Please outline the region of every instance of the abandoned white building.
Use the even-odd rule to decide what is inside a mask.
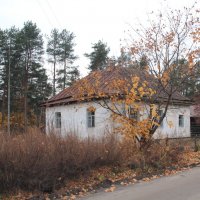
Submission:
[[[78,80],[76,84],[69,87],[65,89],[58,94],[49,99],[44,105],[46,108],[46,131],[47,133],[53,130],[63,135],[64,135],[70,132],[74,132],[79,135],[83,137],[92,136],[97,136],[101,135],[107,131],[111,131],[115,125],[114,121],[110,118],[111,112],[104,108],[96,102],[92,101],[78,101],[75,97],[79,87],[81,87]],[[177,92],[173,94],[166,116],[163,121],[160,127],[156,131],[155,137],[190,137],[190,100]],[[128,68],[124,68],[115,68],[107,70],[103,70],[101,73],[101,77],[102,77],[100,81],[104,88],[106,87],[104,83],[112,85],[112,81],[120,78],[124,79],[131,75],[135,71]],[[161,93],[159,100],[165,102],[165,95]],[[90,74],[83,79],[90,80],[92,75],[92,74]],[[145,117],[145,113],[141,113],[138,119]],[[96,109],[93,111],[87,108],[92,106]]]

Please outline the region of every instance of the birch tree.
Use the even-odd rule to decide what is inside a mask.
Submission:
[[[138,67],[133,68],[135,74],[130,71],[125,70],[115,74],[121,75],[109,85],[110,81],[104,81],[105,73],[109,74],[110,68],[104,73],[96,72],[92,73],[89,78],[84,79],[79,83],[81,87],[78,95],[81,100],[86,100],[90,99],[94,100],[103,107],[111,111],[113,120],[122,125],[118,128],[119,132],[130,138],[137,140],[147,147],[157,129],[165,118],[170,105],[174,99],[180,98],[180,96],[176,97],[177,93],[181,90],[184,83],[189,81],[189,79],[195,76],[196,71],[198,64],[200,52],[199,46],[200,40],[200,32],[199,11],[193,7],[180,10],[174,10],[170,9],[164,13],[160,12],[149,17],[149,25],[132,26],[130,32],[130,37],[122,49],[129,57],[127,66],[134,66],[138,64]],[[136,112],[143,109],[143,105],[147,105],[148,115],[145,119],[137,120],[133,117]],[[186,60],[186,65],[181,62],[182,59]],[[119,109],[119,105],[123,106],[123,109]],[[159,113],[160,108],[162,108],[162,113]],[[111,75],[109,80],[113,77]],[[132,111],[130,113],[130,107]]]

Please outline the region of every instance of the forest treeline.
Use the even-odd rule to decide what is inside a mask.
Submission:
[[[74,51],[75,45],[75,34],[65,29],[59,30],[55,28],[46,36],[41,32],[36,23],[29,21],[24,23],[22,28],[13,27],[6,29],[0,29],[0,128],[7,129],[8,107],[8,99],[9,87],[10,89],[10,110],[11,116],[10,121],[12,130],[26,130],[28,126],[43,126],[45,119],[44,108],[40,108],[40,104],[63,89],[73,84],[73,82],[80,78],[79,66],[75,66],[74,63],[78,58]],[[143,52],[138,59],[134,60],[130,52],[125,52],[122,47],[120,57],[109,57],[110,48],[103,41],[99,40],[98,42],[91,44],[92,52],[83,54],[90,60],[88,68],[90,71],[101,70],[105,69],[108,65],[121,65],[125,67],[131,67],[140,70],[145,70],[150,63],[150,58]],[[185,59],[181,58],[178,62],[181,67],[171,73],[170,77],[175,80],[176,84],[182,86],[179,90],[184,96],[192,97],[200,93],[200,84],[199,80],[200,74],[200,67],[199,60],[196,64],[196,68],[195,76],[189,78],[181,84],[179,78],[176,77],[182,69],[187,68],[189,62]],[[46,63],[48,63],[48,68],[50,73],[47,73]],[[53,70],[49,70],[51,66]]]
[[[29,21],[24,23],[23,27],[21,29],[14,27],[4,30],[0,28],[0,127],[5,129],[7,125],[8,91],[10,87],[10,96],[11,128],[23,130],[30,126],[35,125],[39,126],[43,124],[44,118],[40,104],[49,98],[50,96],[55,94],[64,88],[72,84],[72,82],[79,78],[78,66],[73,66],[73,62],[78,58],[74,54],[74,45],[75,47],[74,38],[75,38],[74,34],[64,29],[60,33],[57,29],[53,29],[46,39],[35,23]],[[53,71],[49,74],[44,66],[45,62],[47,62],[53,66]],[[44,40],[47,40],[47,46],[44,45]],[[9,82],[9,76],[10,78],[10,85]]]

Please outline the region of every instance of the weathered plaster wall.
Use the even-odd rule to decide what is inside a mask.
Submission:
[[[52,130],[64,135],[71,132],[79,135],[83,137],[92,136],[100,136],[109,130],[112,131],[114,124],[110,117],[110,112],[104,108],[97,104],[93,103],[83,103],[79,104],[75,104],[59,106],[51,107],[46,108],[46,129],[47,133]],[[190,106],[170,106],[166,117],[163,122],[163,126],[158,128],[154,137],[158,138],[169,137],[190,137]],[[87,128],[87,109],[90,105],[96,108],[95,117],[95,127],[91,128]],[[61,112],[61,129],[55,129],[55,112]],[[184,115],[184,127],[179,127],[179,115]],[[140,115],[141,120],[147,116],[148,109],[145,108]]]
[[[159,127],[156,132],[155,137],[167,137],[171,138],[176,137],[190,137],[190,107],[188,106],[169,106],[169,111],[168,109],[167,115],[163,121],[163,126]],[[184,127],[179,127],[179,115],[183,115],[184,117]]]
[[[60,106],[50,107],[46,109],[46,132],[55,131],[64,135],[68,133],[75,133],[83,137],[90,136],[96,136],[104,134],[108,129],[111,130],[113,124],[110,118],[110,114],[108,111],[97,104],[93,103],[83,103],[79,104],[73,104]],[[88,128],[87,125],[87,108],[91,106],[92,106],[96,108],[95,115],[95,127]],[[55,112],[61,112],[61,129],[57,129],[53,127],[55,127]]]

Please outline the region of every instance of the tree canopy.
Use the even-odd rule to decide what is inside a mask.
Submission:
[[[74,54],[74,49],[75,45],[74,41],[75,35],[71,32],[70,32],[65,29],[63,29],[60,33],[58,29],[53,29],[51,32],[50,36],[48,38],[47,51],[48,59],[49,57],[48,62],[53,64],[53,95],[57,94],[56,93],[56,90],[62,90],[70,85],[79,78],[79,75],[78,66],[73,66],[74,61],[78,58]]]
[[[135,74],[129,74],[129,77],[120,78],[113,81],[109,88],[108,81],[103,81],[102,73],[98,72],[92,74],[96,77],[91,80],[83,79],[79,94],[79,99],[84,99],[86,94],[86,98],[93,99],[98,103],[103,107],[111,111],[113,119],[122,126],[117,126],[117,130],[121,133],[129,137],[136,139],[146,145],[150,141],[157,129],[165,118],[170,105],[177,99],[184,98],[178,92],[184,91],[191,80],[200,80],[196,79],[199,68],[199,57],[200,51],[199,47],[200,39],[200,24],[198,16],[199,12],[194,7],[181,10],[174,10],[170,9],[164,13],[160,12],[149,17],[149,22],[146,26],[141,24],[139,27],[132,26],[132,33],[130,32],[131,38],[129,43],[122,48],[122,55],[118,65],[129,67],[135,70]],[[140,120],[136,120],[133,116],[141,110],[148,114],[145,118],[141,116]],[[170,127],[173,126],[173,122],[170,122]],[[138,72],[143,74],[138,77]],[[122,70],[119,74],[124,74]],[[102,101],[96,101],[96,99],[100,99]],[[130,108],[132,113],[130,116]],[[107,73],[111,70],[108,69]]]
[[[39,117],[41,113],[41,109],[39,109],[39,104],[43,101],[47,99],[51,93],[51,86],[48,82],[48,77],[45,69],[42,64],[43,50],[43,41],[41,32],[38,28],[37,25],[30,21],[23,24],[25,25],[21,29],[17,29],[13,27],[9,29],[3,30],[0,33],[0,55],[1,59],[0,68],[0,79],[1,89],[0,95],[1,103],[1,113],[2,117],[1,122],[2,127],[7,125],[7,111],[8,87],[10,87],[11,93],[11,124],[13,128],[26,129],[28,125],[39,124]],[[8,70],[10,64],[10,78],[11,82],[9,86],[8,84],[9,70]]]
[[[105,69],[107,65],[108,61],[108,54],[110,50],[110,48],[106,46],[108,45],[100,40],[98,42],[93,44],[92,47],[93,51],[90,53],[85,53],[85,56],[90,59],[90,63],[88,68],[92,71]]]

